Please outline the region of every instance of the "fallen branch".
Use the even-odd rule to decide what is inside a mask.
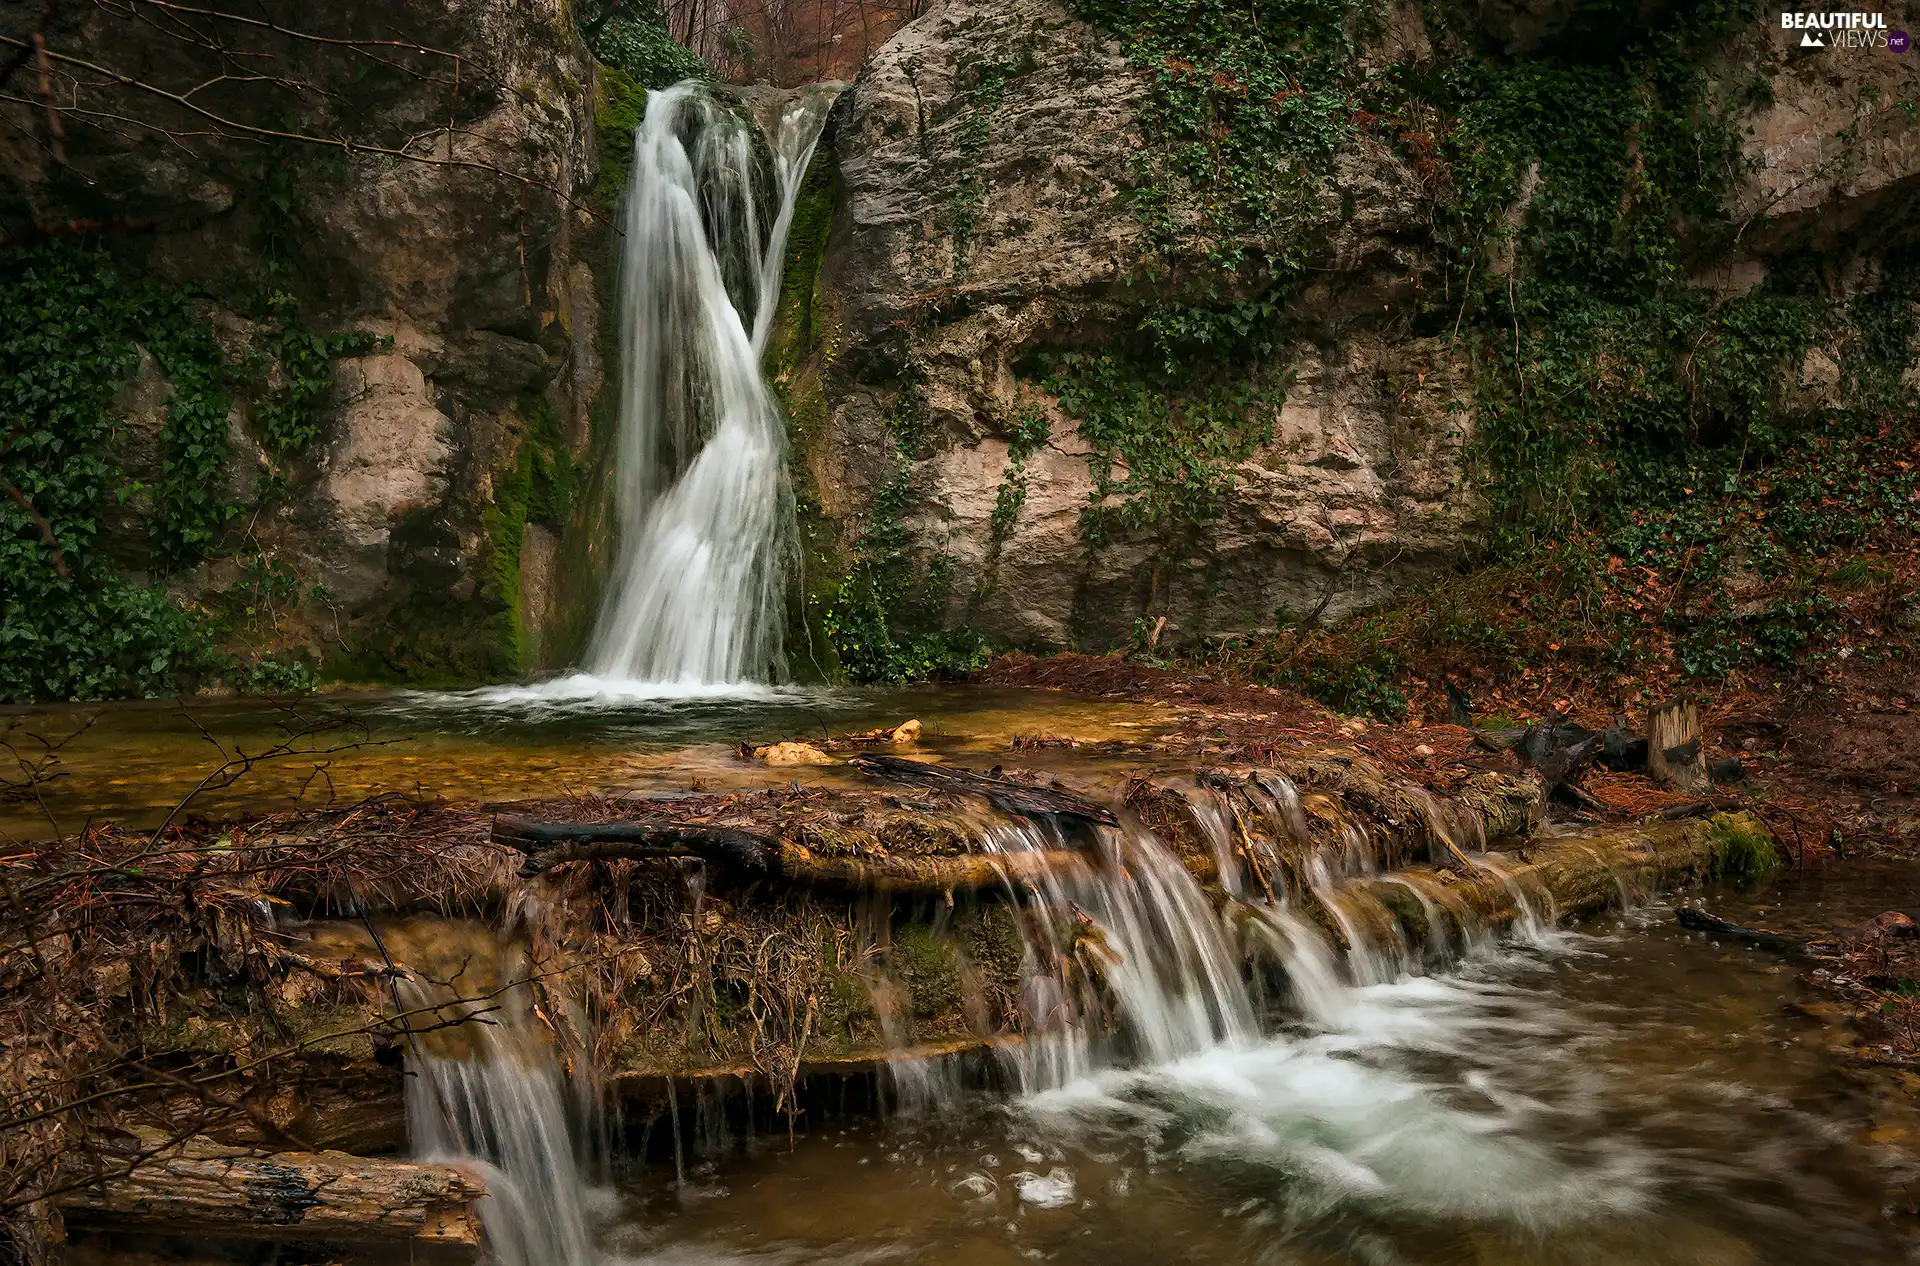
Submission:
[[[1706,933],[1771,951],[1790,954],[1804,954],[1805,942],[1801,939],[1768,930],[1743,927],[1721,919],[1697,908],[1681,907],[1675,910],[1676,920],[1683,929]]]
[[[1065,850],[1028,853],[852,856],[819,854],[796,842],[732,828],[635,822],[565,823],[502,814],[495,822],[493,841],[528,855],[521,874],[534,877],[568,861],[685,858],[725,863],[750,876],[776,878],[797,886],[854,890],[900,895],[938,895],[996,889],[1011,880],[1083,872],[1089,863],[1081,854]]]
[[[736,867],[751,872],[767,871],[775,842],[767,837],[728,827],[629,821],[590,823],[553,822],[519,815],[501,815],[495,818],[492,841],[527,855],[520,875],[531,878],[569,861],[639,858],[691,857]]]

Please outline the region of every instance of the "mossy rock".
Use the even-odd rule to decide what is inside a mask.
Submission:
[[[1783,865],[1783,860],[1771,836],[1749,816],[1720,813],[1709,820],[1713,851],[1711,878],[1745,884],[1756,883],[1771,876]]]

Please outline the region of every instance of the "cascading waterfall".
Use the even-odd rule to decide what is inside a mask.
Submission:
[[[632,185],[624,216],[621,315],[622,372],[616,492],[622,540],[588,659],[594,677],[686,689],[765,681],[778,670],[790,517],[784,422],[759,367],[777,309],[787,237],[797,196],[836,90],[832,85],[807,89],[785,107],[765,158],[759,131],[703,86],[689,81],[650,95],[635,141]]]
[[[1098,864],[1067,878],[1051,875],[1039,881],[1021,908],[1026,933],[1024,1006],[1033,1035],[1024,1045],[1006,1052],[1021,1088],[1028,1092],[1059,1087],[1090,1073],[1104,1053],[1159,1064],[1223,1044],[1242,1044],[1257,1040],[1258,1027],[1251,1000],[1219,917],[1180,861],[1147,828],[1130,823],[1100,832]],[[1001,854],[1062,847],[1053,829],[1025,821],[987,828],[987,851]],[[1096,1030],[1103,1009],[1095,991],[1096,978],[1111,992],[1120,1032],[1110,1037]]]
[[[1383,869],[1373,843],[1356,825],[1336,851],[1312,849],[1298,791],[1283,776],[1264,774],[1243,786],[1247,802],[1265,815],[1275,838],[1302,850],[1292,863],[1300,891],[1289,891],[1274,846],[1247,833],[1223,794],[1205,785],[1186,791],[1187,806],[1211,849],[1225,901],[1218,911],[1176,855],[1144,825],[1130,818],[1120,828],[1100,828],[1086,866],[1069,874],[1051,870],[1038,879],[1008,879],[1025,944],[1022,1006],[1031,1036],[1000,1053],[1025,1093],[1056,1089],[1118,1065],[1164,1066],[1211,1052],[1249,1051],[1262,1043],[1263,983],[1272,976],[1283,980],[1292,1013],[1313,1024],[1338,1025],[1353,1015],[1357,987],[1385,985],[1418,971],[1421,961],[1389,911],[1348,877],[1406,886],[1434,927],[1454,926],[1462,951],[1486,944],[1487,934],[1460,903]],[[1057,826],[1022,819],[985,828],[982,847],[994,855],[1069,848]],[[1315,909],[1331,922],[1348,948],[1342,957],[1315,923]]]
[[[566,1105],[565,1080],[550,1048],[533,1035],[524,985],[490,992],[486,1002],[458,999],[444,986],[405,979],[396,983],[397,1000],[413,1020],[407,1055],[406,1115],[412,1152],[421,1159],[479,1162],[486,1168],[488,1196],[481,1206],[491,1260],[501,1266],[585,1266],[594,1260],[586,1201],[587,1185],[575,1155]]]

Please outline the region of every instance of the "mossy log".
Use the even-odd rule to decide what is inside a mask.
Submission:
[[[968,771],[886,755],[864,755],[853,757],[849,763],[868,775],[890,781],[953,794],[982,797],[1000,811],[1017,816],[1054,818],[1067,817],[1110,826],[1118,824],[1113,811],[1065,790],[1035,787]]]
[[[1740,813],[1697,819],[1618,828],[1539,841],[1504,862],[1487,858],[1468,873],[1436,868],[1409,868],[1394,875],[1351,880],[1342,890],[1367,896],[1389,911],[1412,940],[1426,944],[1447,934],[1429,926],[1429,904],[1457,918],[1464,915],[1484,927],[1505,927],[1523,914],[1523,904],[1541,918],[1564,917],[1603,909],[1626,894],[1646,895],[1724,876],[1745,876],[1779,863],[1766,827],[1752,814]]]
[[[54,1198],[53,1203],[69,1225],[107,1230],[122,1228],[203,1239],[261,1239],[393,1244],[430,1252],[440,1259],[473,1260],[483,1245],[475,1203],[487,1193],[479,1174],[462,1166],[364,1158],[339,1152],[261,1154],[196,1139],[163,1147],[159,1139],[142,1139],[137,1146],[155,1150],[127,1173],[79,1186]]]

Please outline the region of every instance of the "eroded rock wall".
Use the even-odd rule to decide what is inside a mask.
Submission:
[[[19,240],[93,224],[123,276],[200,287],[199,315],[211,325],[236,376],[278,328],[258,302],[270,290],[297,302],[299,327],[320,334],[363,330],[379,342],[334,362],[331,388],[313,412],[319,435],[290,453],[265,444],[257,407],[280,383],[232,391],[227,490],[235,509],[206,563],[167,575],[144,552],[140,493],[108,524],[120,566],[164,582],[185,601],[216,609],[267,570],[284,579],[272,620],[249,619],[238,635],[262,651],[295,652],[347,676],[474,680],[516,673],[533,654],[550,592],[553,530],[527,522],[525,490],[502,495],[535,431],[581,457],[602,379],[597,287],[605,223],[586,209],[595,174],[593,67],[565,0],[404,0],[324,11],[273,3],[234,20],[180,15],[161,31],[130,10],[68,5],[46,32],[50,48],[89,55],[175,92],[208,75],[201,25],[299,88],[278,94],[212,82],[194,99],[227,123],[210,124],[147,97],[137,125],[89,127],[70,123],[57,159],[37,111],[15,104],[0,150],[0,222]],[[152,484],[169,385],[147,357],[115,399],[124,437],[117,453],[131,482]],[[7,27],[31,27],[40,6],[18,6]],[[549,536],[523,551],[525,535]]]
[[[819,288],[830,331],[819,339],[814,400],[801,430],[803,478],[817,516],[815,570],[846,568],[876,520],[904,535],[902,549],[943,627],[972,626],[993,641],[1103,650],[1157,625],[1182,642],[1273,627],[1278,620],[1331,620],[1378,602],[1467,558],[1488,530],[1477,451],[1472,340],[1461,339],[1438,225],[1449,192],[1433,134],[1447,119],[1395,121],[1399,136],[1361,123],[1300,201],[1293,239],[1307,260],[1301,280],[1265,320],[1284,373],[1284,403],[1259,402],[1253,419],[1261,438],[1230,461],[1231,490],[1203,520],[1089,531],[1089,509],[1123,510],[1126,497],[1103,496],[1099,473],[1110,466],[1048,385],[1045,355],[1100,350],[1134,339],[1155,281],[1135,204],[1150,83],[1111,35],[1076,17],[1057,0],[950,0],[901,30],[841,99],[831,131],[839,201]],[[1751,290],[1781,264],[1814,254],[1837,296],[1872,286],[1880,260],[1912,237],[1920,149],[1901,102],[1915,99],[1913,60],[1885,50],[1823,50],[1817,57],[1765,13],[1707,70],[1722,85],[1751,85],[1741,114],[1747,166],[1732,179],[1727,209],[1738,238],[1697,244],[1690,285],[1731,294]],[[1383,75],[1431,63],[1444,22],[1462,37],[1499,57],[1565,34],[1566,6],[1484,7],[1464,38],[1459,15],[1403,3],[1386,14],[1357,56]],[[1532,180],[1485,239],[1480,285],[1523,269]],[[1017,450],[1037,415],[1046,442],[1028,454]]]

